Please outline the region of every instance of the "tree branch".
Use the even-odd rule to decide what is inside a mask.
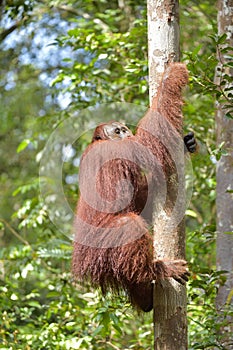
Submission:
[[[17,22],[14,24],[9,28],[5,30],[0,33],[0,42],[4,41],[7,36],[9,35],[20,26],[22,22]]]
[[[31,247],[29,243],[29,242],[22,238],[18,232],[4,219],[2,218],[0,218],[0,221],[9,229],[12,234],[16,237],[23,243],[26,245]]]

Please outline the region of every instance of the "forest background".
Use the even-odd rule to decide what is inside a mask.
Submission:
[[[151,349],[153,342],[152,315],[138,316],[125,301],[124,297],[103,299],[98,291],[73,284],[70,272],[70,261],[72,250],[72,236],[67,228],[70,221],[69,212],[63,213],[55,197],[52,212],[44,199],[48,190],[43,184],[43,177],[39,177],[40,161],[48,156],[48,141],[53,135],[58,136],[57,153],[62,159],[62,189],[70,208],[74,209],[78,196],[78,171],[80,156],[89,142],[95,122],[101,120],[102,105],[107,104],[104,110],[115,119],[119,119],[118,102],[125,106],[132,103],[136,112],[145,111],[149,105],[148,90],[147,29],[146,3],[138,0],[108,1],[26,1],[5,1],[1,8],[0,55],[0,121],[0,177],[1,181],[0,222],[0,349]],[[180,7],[181,44],[182,61],[186,62],[190,73],[190,84],[185,93],[185,131],[193,130],[200,144],[200,153],[192,158],[192,172],[187,177],[193,195],[186,217],[187,247],[187,257],[192,273],[188,288],[189,349],[231,349],[225,345],[224,327],[228,327],[233,311],[230,304],[223,310],[216,310],[215,303],[218,288],[226,279],[225,273],[216,270],[216,178],[215,173],[216,163],[224,153],[224,144],[216,147],[215,114],[215,101],[223,96],[214,82],[215,70],[218,62],[216,53],[226,49],[225,42],[226,36],[217,36],[217,9],[215,1],[205,0],[201,2],[181,0]],[[134,126],[143,113],[132,113],[119,117]],[[68,141],[71,129],[79,130],[78,142]],[[56,132],[65,125],[69,125],[64,133]]]

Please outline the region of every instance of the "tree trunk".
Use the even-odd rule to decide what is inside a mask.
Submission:
[[[221,91],[225,92],[225,102],[217,102],[216,120],[217,136],[217,144],[218,146],[224,142],[223,147],[226,152],[217,163],[217,195],[216,199],[217,217],[217,269],[229,271],[225,285],[220,286],[217,297],[216,302],[217,307],[220,312],[226,303],[233,305],[233,298],[229,296],[233,289],[233,235],[228,232],[233,233],[233,152],[233,120],[225,116],[228,111],[223,105],[230,104],[226,95],[230,92],[229,88],[233,89],[232,78],[233,80],[233,68],[226,67],[226,63],[232,60],[228,55],[230,53],[223,53],[219,52],[218,55],[219,62],[216,73],[216,82],[219,86]],[[227,45],[233,46],[233,0],[218,0],[218,35],[227,34]],[[231,337],[233,329],[225,330],[226,334],[226,345],[227,343],[227,337]],[[225,73],[231,80],[231,82],[223,83]]]
[[[149,72],[150,103],[157,91],[162,75],[167,64],[174,61],[179,61],[179,2],[175,0],[148,0],[148,12]],[[183,350],[187,349],[187,329],[186,306],[186,288],[172,279],[159,284],[155,282],[154,289],[154,349],[159,350]],[[163,258],[176,259],[185,257],[185,233],[183,217],[185,209],[184,171],[184,157],[182,148],[176,156],[176,165],[179,170],[179,183],[173,181],[169,186],[169,193],[167,194],[172,205],[177,204],[177,197],[172,195],[178,191],[179,195],[178,211],[176,215],[174,210],[170,216],[167,211],[163,211],[154,215],[154,243],[156,254],[156,258]]]
[[[179,61],[180,57],[179,42],[179,1],[175,0],[147,0],[148,26],[148,46],[149,68],[149,79],[150,103],[158,88],[166,63]]]

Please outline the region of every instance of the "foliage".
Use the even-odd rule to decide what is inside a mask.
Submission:
[[[118,300],[113,304],[105,300],[101,300],[98,293],[86,292],[79,286],[71,284],[68,265],[64,261],[71,253],[70,242],[53,239],[46,247],[42,248],[38,242],[32,246],[20,246],[2,250],[1,257],[7,264],[7,275],[3,276],[5,283],[0,285],[1,317],[1,336],[0,349],[7,349],[94,349],[101,348],[102,342],[105,349],[112,349],[111,342],[120,347],[129,341],[134,345],[133,339],[137,339],[138,332],[140,332],[140,339],[150,347],[150,340],[146,337],[150,330],[149,324],[142,326],[130,326],[131,312],[127,311],[128,307]],[[57,249],[53,246],[60,247],[61,255]]]
[[[2,50],[0,54],[1,68],[0,89],[1,131],[0,135],[1,175],[0,277],[0,349],[151,349],[153,336],[152,315],[138,315],[124,302],[124,297],[103,299],[98,292],[94,292],[87,286],[73,285],[69,269],[72,244],[69,235],[63,233],[50,221],[47,205],[41,200],[38,178],[38,168],[47,139],[60,123],[72,116],[77,118],[81,124],[85,121],[80,111],[89,106],[116,101],[148,105],[146,14],[145,4],[140,1],[71,1],[59,1],[7,1],[2,13],[2,21],[0,37]],[[200,142],[200,153],[192,158],[194,176],[192,201],[187,214],[187,257],[193,273],[189,285],[189,349],[224,349],[224,335],[219,331],[222,326],[229,327],[230,308],[217,313],[214,304],[218,285],[224,282],[225,273],[215,271],[215,164],[224,152],[224,144],[217,150],[215,144],[214,113],[214,100],[225,101],[229,119],[232,115],[232,96],[227,87],[231,76],[224,73],[216,83],[214,76],[217,62],[215,52],[231,55],[231,49],[225,45],[225,36],[216,37],[216,10],[211,0],[201,2],[182,0],[181,5],[181,27],[183,60],[187,62],[190,73],[190,87],[186,94],[184,111],[186,130],[193,129]],[[78,145],[73,145],[73,156],[64,165],[65,175],[78,171],[78,160],[90,137],[88,133],[80,137]],[[77,201],[77,182],[68,183],[64,175],[64,189],[71,206]],[[224,62],[221,68],[233,66]],[[90,116],[87,122],[91,125]]]
[[[109,31],[105,31],[99,26],[95,26],[95,32],[94,33],[92,23],[84,22],[81,27],[74,28],[68,31],[68,36],[59,39],[59,45],[69,45],[78,54],[77,59],[73,60],[67,58],[66,61],[72,61],[70,66],[62,71],[53,82],[56,83],[65,79],[69,80],[68,90],[72,92],[72,103],[78,106],[84,107],[84,94],[87,105],[94,104],[100,101],[103,103],[108,102],[112,102],[114,96],[114,101],[131,102],[137,103],[137,101],[147,100],[145,93],[148,89],[148,85],[145,78],[147,74],[146,45],[144,38],[146,37],[146,24],[144,19],[136,21],[127,33],[116,33]],[[135,46],[134,40],[135,36],[137,39],[137,46]]]

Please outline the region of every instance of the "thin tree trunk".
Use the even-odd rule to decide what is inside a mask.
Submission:
[[[229,103],[227,96],[225,102],[217,103],[216,119],[217,137],[217,144],[218,146],[224,142],[223,147],[226,152],[217,163],[217,195],[216,199],[217,217],[217,269],[229,271],[225,285],[220,286],[217,297],[216,302],[217,307],[220,313],[226,303],[233,305],[233,298],[229,296],[233,289],[233,235],[228,233],[233,231],[233,148],[233,120],[226,116],[227,110],[224,105]],[[218,35],[227,34],[227,44],[233,48],[233,0],[218,0]],[[230,91],[224,90],[231,88],[231,93],[233,89],[233,69],[224,65],[231,60],[227,53],[218,53],[219,64],[216,73],[216,83],[219,84],[221,90],[228,94]],[[225,327],[225,333],[226,335],[225,342],[226,347],[232,336],[232,329]],[[231,82],[224,85],[223,82],[225,74],[231,77]]]
[[[167,63],[172,62],[179,61],[180,57],[179,42],[179,1],[175,0],[147,0],[148,26],[148,46],[149,68],[149,79],[150,99],[150,103],[157,90],[164,70]]]
[[[150,102],[156,93],[162,75],[167,64],[174,61],[179,61],[179,2],[176,0],[148,0],[148,14],[149,72]],[[183,350],[187,349],[187,329],[186,306],[186,289],[175,281],[171,279],[160,284],[154,284],[154,349],[159,350]],[[184,165],[183,149],[181,154],[177,154],[176,159],[180,163],[175,165],[180,169],[179,179],[179,183],[170,184],[168,196],[173,206],[178,199],[172,194],[179,192],[180,202],[178,206],[180,210],[178,213],[179,219],[173,212],[171,217],[167,212],[160,213],[159,217],[154,214],[154,243],[156,254],[156,258],[167,258],[171,259],[184,258],[185,254],[185,233],[183,217],[182,213],[185,209],[184,175],[183,171]]]

